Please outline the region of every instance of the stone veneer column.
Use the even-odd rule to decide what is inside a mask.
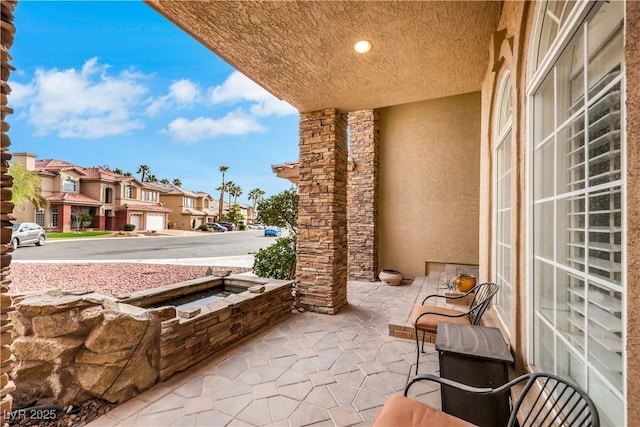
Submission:
[[[348,196],[347,214],[348,222],[348,280],[376,281],[378,272],[378,231],[377,227],[378,185],[379,157],[378,153],[379,139],[378,110],[364,110],[350,113],[348,121],[350,133],[350,154],[351,160],[348,164],[349,171],[347,192]]]
[[[307,310],[335,314],[347,301],[346,283],[347,279],[347,245],[346,212],[347,199],[346,190],[347,173],[346,116],[332,108],[300,114],[300,125],[299,194],[297,240],[297,259],[296,278],[299,283],[299,305]]]
[[[13,12],[17,2],[13,0],[2,0],[0,5],[2,23],[0,33],[1,91],[0,113],[1,119],[0,162],[0,275],[0,418],[0,424],[4,424],[8,420],[5,416],[12,408],[12,398],[10,394],[15,390],[15,386],[8,376],[13,367],[11,360],[12,328],[8,313],[13,310],[13,301],[7,294],[10,289],[11,280],[10,275],[11,254],[12,250],[9,244],[11,237],[13,203],[11,203],[13,179],[6,174],[11,156],[8,152],[10,144],[10,139],[6,132],[9,130],[9,125],[5,120],[7,115],[12,113],[12,109],[7,106],[7,97],[10,92],[8,82],[10,73],[13,68],[9,63],[11,59],[9,49],[13,43],[15,32],[15,28],[13,24]]]

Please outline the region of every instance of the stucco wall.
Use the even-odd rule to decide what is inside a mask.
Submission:
[[[391,268],[400,270],[405,278],[413,278],[425,274],[425,262],[478,264],[479,169],[480,125],[480,92],[380,109],[380,181],[379,208],[380,268]]]

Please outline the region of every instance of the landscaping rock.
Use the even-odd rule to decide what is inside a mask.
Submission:
[[[32,336],[17,337],[11,346],[12,352],[17,359],[27,360],[54,361],[57,359],[64,359],[77,351],[84,341],[82,338],[63,337],[55,338],[44,338]]]
[[[148,316],[142,317],[135,317],[118,312],[110,310],[104,312],[101,323],[93,329],[85,343],[85,347],[90,350],[97,353],[110,353],[118,351],[131,349],[138,345],[149,326],[151,320]]]
[[[73,308],[73,309],[45,316],[37,316],[32,318],[32,323],[33,331],[37,336],[46,337],[56,337],[69,334],[73,334],[83,329],[83,327],[79,319],[79,308]]]

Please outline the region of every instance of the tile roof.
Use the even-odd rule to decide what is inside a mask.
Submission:
[[[119,206],[117,209],[120,210],[138,210],[143,211],[164,212],[171,212],[172,210],[168,208],[156,204],[152,205],[138,204],[127,203]]]
[[[96,179],[108,181],[114,181],[118,182],[125,181],[130,181],[135,180],[135,177],[118,174],[103,168],[95,167],[89,168],[83,168],[84,173],[85,171],[86,176],[81,178],[87,180],[94,180]]]
[[[58,171],[75,170],[84,175],[85,173],[82,167],[76,165],[71,163],[55,159],[46,159],[42,160],[37,160],[35,163],[35,171],[40,172],[48,171],[49,172],[54,171]]]
[[[73,203],[78,204],[101,205],[103,204],[100,201],[89,197],[85,195],[77,193],[57,193],[52,195],[46,196],[46,199],[51,202]]]

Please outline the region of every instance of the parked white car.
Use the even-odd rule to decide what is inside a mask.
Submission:
[[[44,229],[36,223],[25,222],[23,223],[15,223],[12,227],[12,232],[11,245],[15,251],[18,247],[18,246],[26,244],[34,244],[37,246],[44,246],[46,239],[46,237]]]

